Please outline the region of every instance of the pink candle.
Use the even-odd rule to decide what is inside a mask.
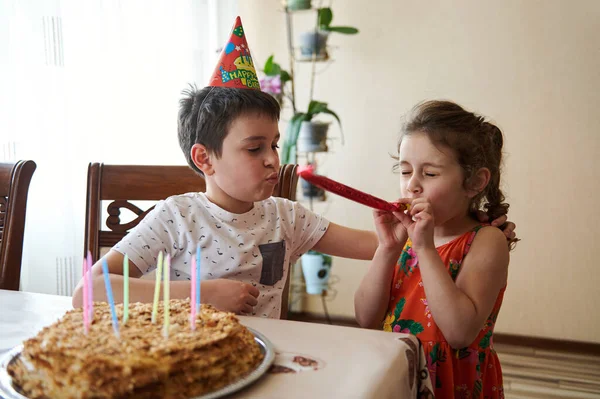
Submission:
[[[196,260],[194,256],[192,256],[191,267],[191,293],[190,298],[191,312],[190,321],[191,329],[195,331],[196,319],[196,311],[197,313],[196,304],[196,293],[197,277]]]
[[[89,308],[88,287],[88,281],[86,273],[87,273],[87,262],[84,256],[82,268],[83,290],[83,317],[84,329],[86,336],[89,330],[89,313],[88,306]]]

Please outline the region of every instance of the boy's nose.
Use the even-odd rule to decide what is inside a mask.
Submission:
[[[264,162],[265,166],[269,167],[278,166],[279,164],[279,157],[277,153],[277,152],[274,151],[273,153],[267,155],[265,158]]]

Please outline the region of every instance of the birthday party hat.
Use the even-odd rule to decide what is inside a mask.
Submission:
[[[260,90],[260,87],[253,61],[246,39],[244,29],[242,25],[240,17],[238,16],[231,32],[230,37],[223,49],[214,72],[209,82],[208,86],[250,89]]]

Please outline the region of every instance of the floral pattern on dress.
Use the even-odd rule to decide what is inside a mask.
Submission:
[[[505,288],[499,293],[492,311],[472,344],[464,348],[452,348],[445,339],[431,314],[425,293],[417,257],[409,239],[395,268],[388,310],[382,326],[384,331],[407,333],[417,336],[422,343],[435,396],[441,398],[504,398],[501,367],[496,353],[493,347],[493,330],[501,306]],[[437,249],[453,281],[458,277],[463,261],[480,226]]]

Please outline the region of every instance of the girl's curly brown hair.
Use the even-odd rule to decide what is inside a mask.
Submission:
[[[480,168],[488,168],[491,175],[490,180],[486,187],[472,199],[470,206],[470,212],[474,217],[477,211],[481,209],[487,213],[490,221],[508,213],[509,204],[505,202],[505,197],[500,187],[503,140],[503,135],[499,128],[486,120],[483,116],[467,111],[457,104],[449,101],[432,100],[424,102],[415,106],[404,125],[398,144],[398,151],[403,138],[408,135],[419,132],[425,133],[436,146],[443,146],[453,150],[464,173],[464,181],[465,187]],[[512,247],[517,240],[511,240]]]

